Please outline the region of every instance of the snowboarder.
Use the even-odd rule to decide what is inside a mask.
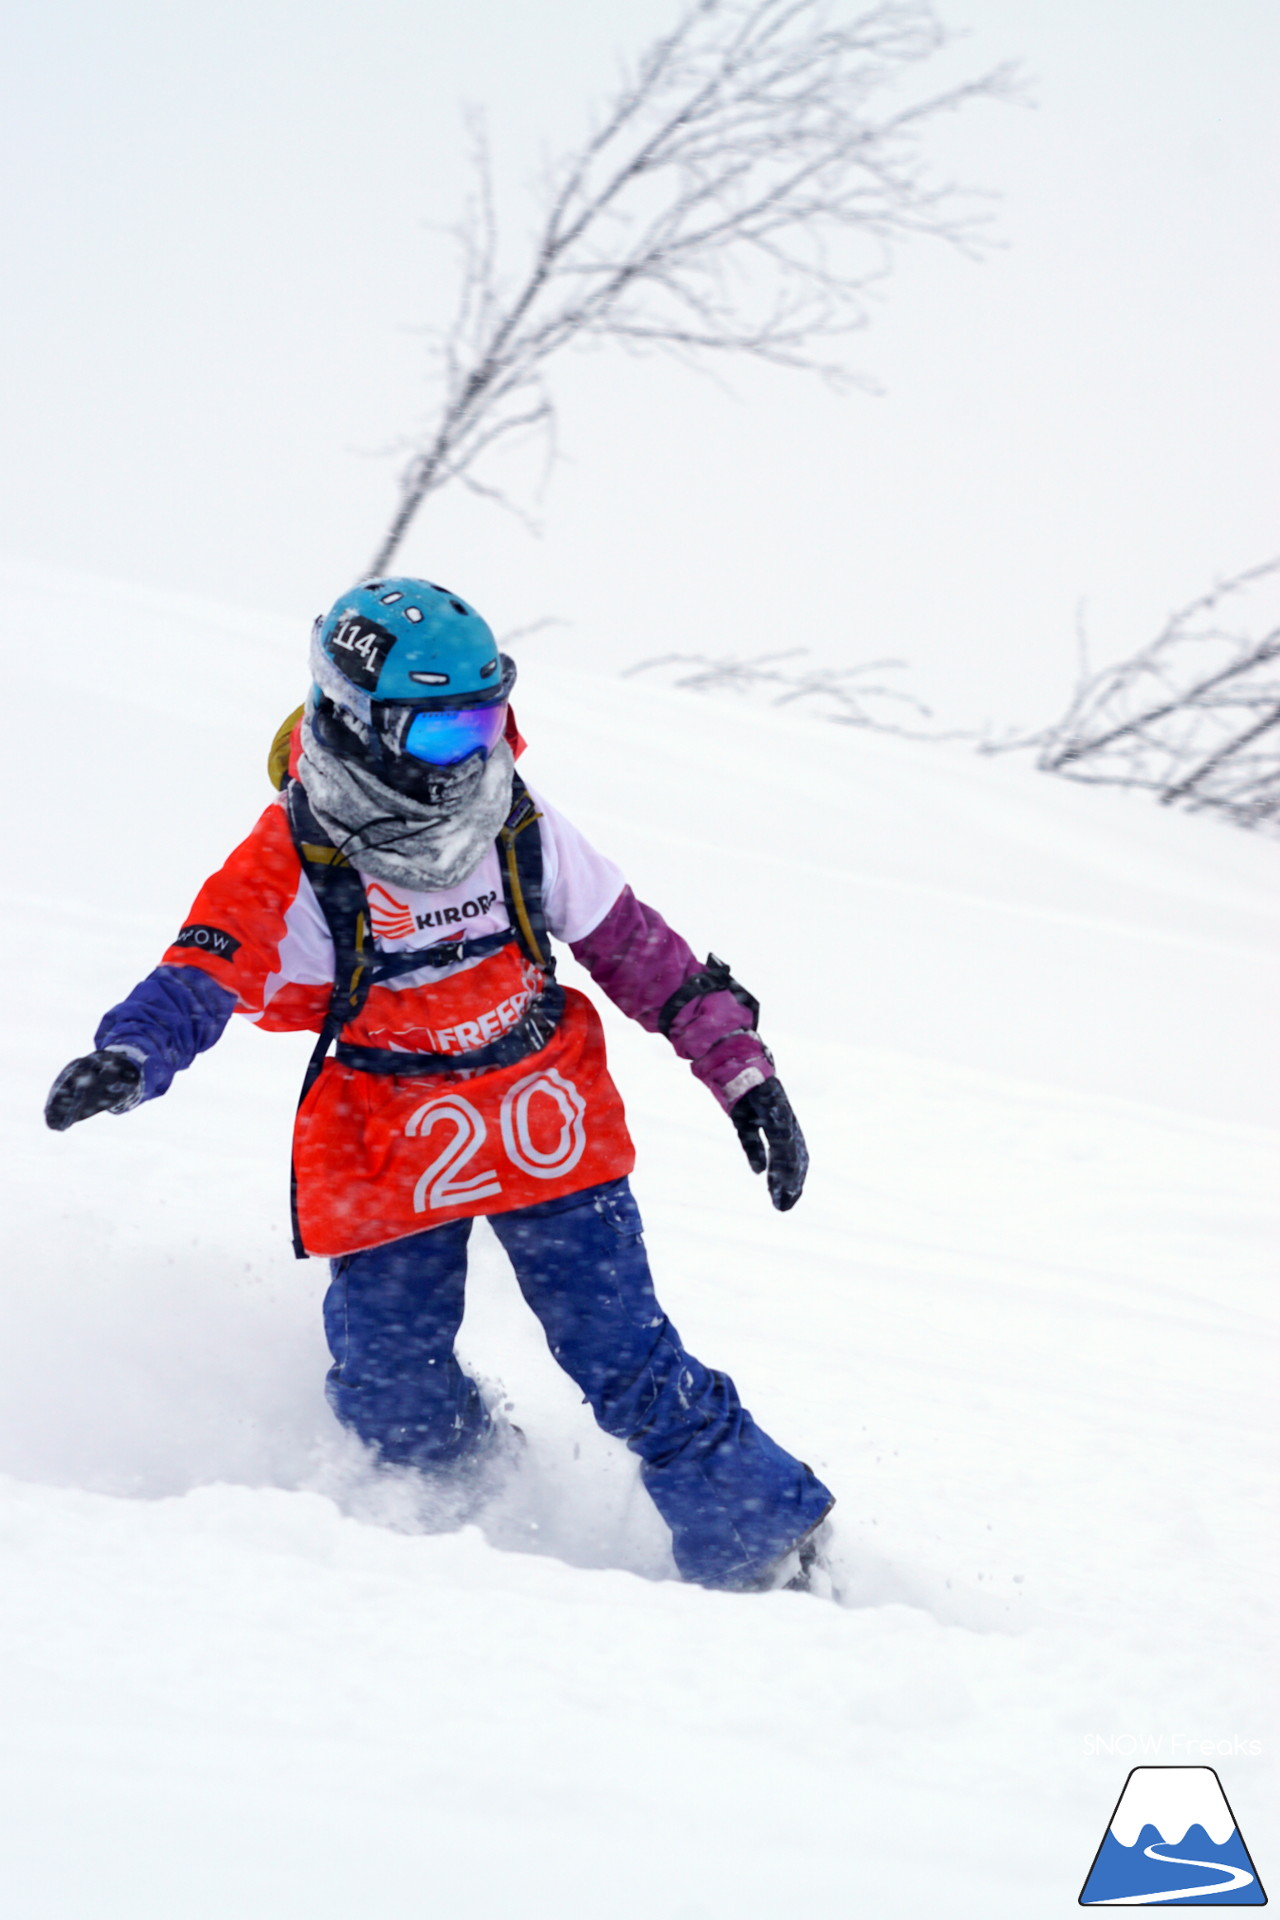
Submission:
[[[509,703],[516,668],[472,606],[430,581],[401,577],[361,582],[313,628],[310,697],[276,742],[277,794],[248,837],[204,886],[163,962],[100,1022],[93,1052],[68,1064],[51,1089],[45,1117],[54,1130],[160,1096],[238,1011],[265,1029],[319,1031],[295,1125],[293,1171],[295,1250],[332,1261],[323,1317],[333,1360],[326,1387],[332,1410],[386,1463],[450,1476],[483,1454],[494,1416],[455,1356],[472,1218],[488,1218],[559,1363],[580,1386],[600,1424],[640,1457],[643,1482],[668,1525],[680,1575],[711,1587],[746,1590],[808,1583],[831,1492],[755,1424],[730,1379],[691,1356],[656,1301],[629,1179],[635,1156],[591,1001],[557,981],[549,936],[561,940],[620,1009],[669,1041],[730,1116],[749,1161],[781,1211],[800,1198],[808,1161],[803,1137],[756,1027],[757,1004],[713,955],[705,965],[563,816],[525,786],[513,762],[523,747]]]

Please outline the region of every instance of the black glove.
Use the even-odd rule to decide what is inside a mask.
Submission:
[[[116,1051],[99,1050],[70,1062],[56,1078],[45,1106],[45,1120],[51,1129],[61,1131],[102,1111],[123,1112],[133,1103],[142,1081],[141,1068],[129,1055]]]
[[[794,1205],[802,1193],[809,1162],[808,1151],[799,1125],[780,1081],[774,1075],[741,1096],[730,1109],[730,1115],[753,1172],[767,1172],[769,1195],[776,1210],[787,1211]]]

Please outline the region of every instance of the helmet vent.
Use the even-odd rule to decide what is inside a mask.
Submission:
[[[434,686],[441,686],[449,684],[449,675],[445,674],[426,671],[411,671],[408,677],[413,681],[420,684]]]
[[[404,608],[405,617],[413,623],[420,623],[424,617],[421,609],[411,605]]]
[[[480,673],[482,678],[489,678],[498,671],[499,662],[496,658],[480,667]]]
[[[381,604],[386,605],[394,605],[404,598],[402,593],[398,591],[394,591],[381,596]]]

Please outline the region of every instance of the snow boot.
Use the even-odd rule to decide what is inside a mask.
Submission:
[[[796,1572],[784,1584],[786,1590],[805,1592],[837,1601],[839,1596],[835,1586],[828,1553],[833,1541],[833,1531],[829,1521],[825,1516],[794,1550],[799,1563]]]
[[[826,1512],[806,1535],[759,1573],[742,1583],[736,1590],[745,1592],[786,1591],[808,1592],[831,1598],[835,1598],[835,1589],[825,1555],[833,1536]]]

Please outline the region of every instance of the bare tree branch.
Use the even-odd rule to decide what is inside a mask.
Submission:
[[[868,676],[903,669],[907,663],[894,659],[870,661],[847,668],[810,667],[795,669],[782,665],[806,657],[807,648],[795,648],[744,658],[671,653],[642,661],[624,671],[623,677],[680,666],[694,669],[672,679],[673,686],[698,692],[729,691],[744,695],[766,690],[773,696],[769,704],[780,707],[811,699],[823,702],[817,713],[832,724],[890,732],[905,737],[935,741],[973,738],[966,732],[940,732],[928,726],[905,723],[900,716],[905,708],[916,722],[929,722],[932,711],[912,694]]]
[[[1280,584],[1280,558],[1235,575],[1169,616],[1156,638],[1129,659],[1092,675],[1085,670],[1064,718],[1036,735],[986,746],[986,751],[1034,747],[1040,768],[1085,782],[1141,788],[1155,793],[1163,804],[1217,812],[1244,826],[1280,832],[1280,626],[1264,602],[1265,590]],[[1228,623],[1223,611],[1231,602],[1239,616]],[[1249,627],[1244,608],[1260,608]]]
[[[643,52],[579,150],[561,159],[547,176],[545,209],[524,268],[511,279],[502,274],[488,150],[481,125],[471,122],[476,185],[459,237],[463,270],[454,321],[437,344],[442,384],[439,408],[402,474],[399,505],[371,567],[385,572],[419,506],[435,490],[468,476],[482,456],[525,431],[554,425],[546,365],[563,347],[594,340],[668,352],[696,364],[732,353],[849,382],[841,360],[824,350],[867,323],[869,294],[901,242],[925,235],[973,250],[980,226],[952,188],[928,182],[921,157],[921,135],[930,122],[979,98],[1011,97],[1017,87],[1007,65],[923,98],[899,98],[905,79],[947,43],[928,0],[886,0],[852,16],[838,0],[688,0],[673,28]]]

